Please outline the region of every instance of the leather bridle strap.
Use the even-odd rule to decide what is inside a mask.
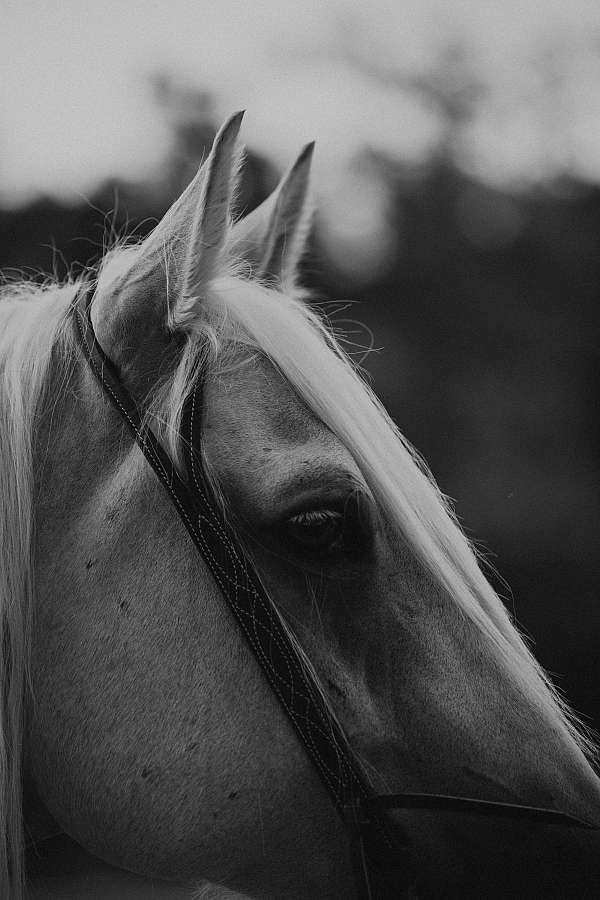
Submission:
[[[365,874],[359,898],[368,900],[381,895],[373,892],[361,837],[362,830],[368,826],[370,813],[375,812],[412,809],[421,810],[430,810],[440,813],[463,813],[480,816],[532,822],[539,825],[564,826],[598,831],[598,826],[559,810],[458,796],[439,794],[405,792],[396,794],[382,795],[374,795],[367,799],[349,805],[346,810],[347,823],[355,829],[353,842],[354,858],[357,874],[357,884],[361,885],[360,876],[361,865]],[[386,863],[383,859],[380,867],[385,868]]]
[[[368,811],[387,811],[401,809],[414,809],[444,811],[487,816],[492,815],[497,818],[516,819],[544,824],[569,826],[598,831],[600,827],[563,811],[548,808],[443,794],[405,792],[396,794],[376,795],[362,801],[362,807]]]
[[[407,794],[376,795],[319,685],[316,676],[304,658],[282,616],[264,588],[257,573],[219,507],[204,472],[199,449],[201,408],[201,383],[195,384],[183,413],[181,434],[185,459],[185,472],[180,473],[146,422],[142,412],[124,385],[115,364],[105,355],[94,334],[89,312],[93,293],[91,285],[79,293],[72,305],[75,336],[90,367],[108,399],[120,414],[171,499],[190,536],[224,596],[247,641],[338,812],[342,816],[351,837],[359,900],[416,897],[414,867],[405,833],[389,814],[394,809],[429,809],[468,812],[587,828],[596,827],[559,811],[435,794]]]
[[[372,798],[374,794],[364,773],[316,680],[305,663],[285,622],[264,588],[259,577],[215,500],[201,465],[201,457],[193,443],[193,436],[198,434],[201,409],[200,384],[194,388],[183,414],[182,435],[186,451],[186,473],[180,473],[144,420],[142,412],[123,384],[116,366],[106,355],[95,337],[90,316],[92,292],[91,286],[75,298],[72,305],[75,337],[93,373],[106,395],[123,419],[171,499],[193,542],[198,549],[225,598],[254,654],[337,810],[349,826],[347,810]],[[360,827],[360,839],[369,863],[377,868],[379,855],[394,860],[394,884],[409,888],[415,879],[405,834],[384,812],[372,809]],[[378,895],[364,892],[365,898]]]

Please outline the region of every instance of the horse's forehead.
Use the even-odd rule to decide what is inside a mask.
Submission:
[[[209,380],[206,386],[204,420],[206,428],[219,431],[225,440],[235,440],[236,436],[242,437],[247,445],[255,441],[263,443],[267,437],[282,446],[287,445],[305,444],[311,441],[327,442],[333,445],[337,442],[330,430],[306,405],[282,375],[268,359],[258,353],[240,357]]]
[[[334,470],[358,481],[361,475],[350,453],[327,427],[306,405],[283,377],[267,359],[258,356],[230,367],[207,382],[203,423],[203,444],[211,469],[232,500],[236,496],[241,503],[263,506],[277,489],[277,485],[297,472],[307,479],[322,478],[321,472]]]

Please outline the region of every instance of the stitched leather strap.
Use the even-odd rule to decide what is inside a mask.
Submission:
[[[245,637],[335,806],[352,832],[359,836],[364,853],[375,873],[364,897],[385,896],[385,873],[376,874],[382,860],[397,892],[402,883],[408,890],[415,878],[405,835],[385,814],[374,808],[357,820],[347,812],[374,796],[360,765],[329,708],[328,704],[296,650],[281,616],[232,530],[220,512],[201,466],[200,454],[193,451],[194,439],[199,434],[200,384],[193,390],[183,416],[182,435],[192,448],[186,455],[187,471],[185,481],[151,430],[144,428],[142,414],[134,400],[123,385],[116,367],[106,355],[95,337],[89,313],[93,291],[89,288],[75,299],[72,308],[77,341],[102,389],[126,423],[140,448],[167,492],[187,530],[221,590]]]

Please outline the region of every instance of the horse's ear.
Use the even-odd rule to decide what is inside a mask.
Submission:
[[[197,305],[209,283],[219,272],[226,239],[230,226],[230,209],[237,178],[241,154],[236,143],[244,112],[237,112],[225,123],[216,136],[210,154],[195,177],[142,246],[140,256],[162,257],[168,278],[170,324],[176,328],[185,325],[190,315],[197,312]]]
[[[314,146],[312,141],[304,147],[296,161],[283,178],[275,191],[255,210],[235,225],[231,233],[231,255],[249,262],[254,276],[260,278],[274,278],[286,288],[294,288],[300,260],[304,252],[310,228],[311,210],[308,197],[310,168]]]
[[[160,332],[182,330],[197,317],[198,306],[210,282],[219,273],[230,227],[230,208],[236,184],[241,155],[237,143],[243,112],[232,116],[218,132],[209,155],[190,184],[142,244],[116,256],[101,271],[98,290],[92,309],[92,321],[101,344],[112,357],[127,368],[134,368],[134,356],[146,355]]]
[[[185,325],[187,319],[197,313],[197,306],[207,286],[220,271],[227,234],[230,228],[230,210],[240,162],[240,155],[237,149],[237,138],[244,112],[240,112],[231,117],[217,134],[209,157],[201,170],[202,184],[199,199],[195,209],[185,257],[179,281],[179,294],[171,314],[171,322],[176,327]]]

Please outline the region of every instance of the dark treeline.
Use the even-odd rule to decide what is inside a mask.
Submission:
[[[580,712],[600,728],[600,686],[596,668],[596,646],[600,636],[598,540],[600,500],[597,355],[600,320],[600,189],[566,179],[519,195],[494,190],[464,175],[442,154],[416,174],[385,159],[370,159],[370,165],[379,165],[393,197],[391,228],[395,241],[386,271],[354,289],[330,260],[317,227],[307,273],[317,297],[362,302],[340,316],[361,320],[372,330],[377,349],[364,360],[375,388],[406,436],[425,456],[445,493],[454,498],[460,520],[502,576],[490,575],[525,630],[535,636],[536,653]],[[8,277],[64,274],[95,263],[117,234],[146,234],[186,183],[215,132],[209,115],[175,123],[174,149],[158,184],[104,183],[86,203],[69,207],[44,197],[21,210],[0,210],[0,266]],[[250,154],[240,198],[241,207],[250,211],[276,183],[276,174],[267,161]]]

